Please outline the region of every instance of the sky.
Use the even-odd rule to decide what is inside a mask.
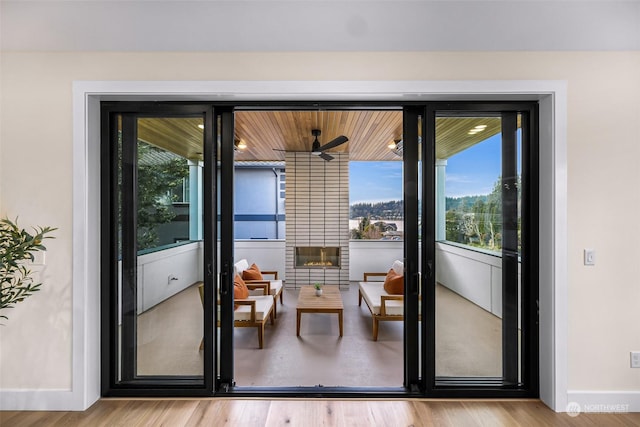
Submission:
[[[469,195],[481,195],[488,194],[492,191],[494,184],[500,175],[501,163],[501,136],[498,134],[468,149],[449,158],[446,167],[446,178],[445,189],[447,197],[459,197]],[[361,162],[351,161],[350,166],[350,204],[359,203],[372,203],[393,200],[402,200],[402,161],[386,162]]]
[[[480,143],[473,146],[449,158],[447,162],[446,171],[446,175],[445,190],[447,197],[456,197],[476,195],[483,195],[491,193],[496,181],[501,174],[501,135],[497,134]]]
[[[350,204],[361,203],[373,203],[382,201],[399,200],[403,200],[402,187],[402,161],[383,161],[377,162],[349,161]]]

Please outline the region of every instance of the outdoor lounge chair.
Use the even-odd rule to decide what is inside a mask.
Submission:
[[[400,294],[390,294],[385,289],[385,282],[383,278],[387,277],[390,273],[376,272],[372,273],[365,272],[363,281],[359,283],[358,305],[361,306],[363,298],[371,313],[373,323],[372,328],[373,342],[378,340],[379,321],[402,321],[404,318],[404,295]],[[402,277],[404,273],[404,267],[402,262],[395,261],[392,269],[398,276]]]
[[[275,301],[273,297],[265,293],[265,295],[251,296],[245,299],[234,299],[235,310],[234,311],[234,327],[257,327],[259,348],[262,349],[264,345],[264,330],[267,319],[270,319],[270,323],[274,324],[274,311]],[[202,304],[204,305],[204,284],[200,284],[198,288]],[[218,313],[219,311],[220,299],[218,297],[217,301]],[[202,351],[204,342],[202,339],[200,347]]]
[[[273,276],[272,280],[264,278],[260,280],[246,278],[245,270],[249,270],[256,265],[255,264],[250,266],[246,259],[242,259],[235,263],[235,272],[242,277],[249,290],[253,291],[266,289],[265,294],[274,296],[274,317],[277,317],[277,307],[276,303],[278,298],[280,299],[280,304],[283,304],[283,284],[282,280],[278,279],[278,271],[267,271],[257,270],[263,276]]]

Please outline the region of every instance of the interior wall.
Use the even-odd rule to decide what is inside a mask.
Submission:
[[[0,216],[18,217],[22,226],[43,225],[57,226],[56,239],[48,242],[42,290],[11,310],[0,331],[0,390],[70,390],[72,385],[72,317],[84,314],[72,305],[72,231],[73,155],[72,138],[72,85],[74,81],[146,80],[318,80],[563,80],[567,82],[568,230],[568,281],[567,285],[569,314],[566,344],[568,355],[568,388],[573,391],[640,391],[640,370],[629,367],[629,351],[640,351],[640,324],[637,320],[640,268],[639,228],[633,214],[640,209],[640,168],[636,167],[640,152],[640,78],[640,52],[555,52],[323,53],[52,53],[2,52],[0,119]],[[583,248],[596,249],[596,266],[583,266]],[[86,286],[99,286],[96,280]]]

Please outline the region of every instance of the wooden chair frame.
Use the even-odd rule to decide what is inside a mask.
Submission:
[[[372,328],[373,341],[378,341],[379,321],[400,321],[404,320],[404,314],[400,315],[395,315],[387,314],[387,310],[386,305],[387,301],[404,301],[404,295],[382,295],[381,297],[380,314],[375,314],[372,307],[371,308],[365,298],[365,302],[372,316],[373,323]],[[369,277],[386,277],[387,273],[377,272],[364,272],[364,282],[370,282]],[[358,294],[358,306],[360,306],[363,299],[362,291],[359,287]],[[384,283],[381,281],[375,281],[377,282]]]
[[[270,319],[270,324],[273,325],[275,316],[274,314],[275,298],[268,314],[264,319],[256,319],[256,300],[250,297],[246,299],[234,299],[234,305],[245,305],[251,307],[251,314],[249,320],[234,320],[234,327],[256,327],[258,332],[259,349],[264,348],[264,331],[267,318]],[[204,306],[204,284],[200,284],[198,287],[201,302]],[[204,347],[204,341],[202,338],[199,349],[202,350]],[[268,287],[263,287],[265,296],[269,295],[266,291]],[[217,299],[217,304],[220,305],[220,299]],[[216,326],[220,327],[220,322],[218,321]]]

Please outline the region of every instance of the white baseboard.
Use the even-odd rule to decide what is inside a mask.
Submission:
[[[640,391],[570,391],[566,394],[568,403],[567,408],[557,408],[559,412],[573,412],[578,411],[586,413],[617,413],[640,412]]]
[[[86,402],[80,394],[67,390],[0,390],[0,409],[6,411],[40,410],[43,411],[82,411],[88,408],[91,404]]]

